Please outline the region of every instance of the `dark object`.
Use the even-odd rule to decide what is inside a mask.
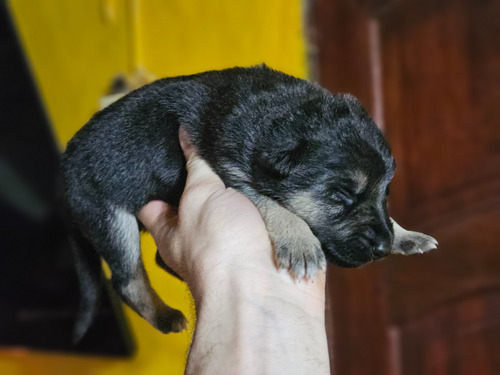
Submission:
[[[104,293],[96,317],[96,324],[89,332],[88,336],[77,345],[72,344],[71,335],[79,303],[79,292],[73,258],[69,249],[65,220],[61,211],[59,164],[60,157],[13,28],[5,2],[0,1],[0,112],[2,117],[0,131],[0,346],[19,347],[48,350],[119,356],[130,356],[133,351],[133,343],[120,306],[112,291]]]

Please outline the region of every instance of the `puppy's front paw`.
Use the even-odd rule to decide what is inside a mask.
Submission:
[[[269,198],[263,196],[250,194],[249,196],[259,210],[264,221],[270,237],[272,241],[275,253],[275,260],[278,268],[284,268],[289,270],[293,277],[297,279],[308,278],[314,278],[318,272],[326,270],[326,260],[319,241],[314,235],[306,222],[296,215]]]
[[[407,255],[424,253],[437,247],[438,242],[432,237],[419,232],[409,231],[403,228],[391,218],[393,224],[394,234],[394,241],[391,253]]]
[[[280,268],[288,269],[292,275],[297,279],[308,278],[314,278],[318,271],[324,271],[326,268],[326,260],[319,241],[312,233],[292,233],[292,231],[288,231],[288,236],[271,237],[274,244],[276,264]]]

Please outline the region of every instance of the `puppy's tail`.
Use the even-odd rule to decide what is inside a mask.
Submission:
[[[100,298],[103,280],[102,277],[102,271],[100,258],[89,241],[77,230],[74,230],[70,239],[71,247],[74,255],[77,273],[79,280],[81,298],[80,305],[75,324],[73,334],[73,342],[76,344],[81,340],[88,330],[97,312]]]

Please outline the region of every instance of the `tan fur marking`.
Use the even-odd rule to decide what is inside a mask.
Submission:
[[[354,172],[352,176],[353,180],[357,184],[355,193],[357,194],[361,192],[367,186],[368,182],[368,176],[364,173],[363,172],[358,170],[359,171]]]
[[[322,270],[326,269],[326,261],[318,239],[314,235],[307,224],[300,218],[274,201],[260,196],[254,199],[254,203],[258,208],[265,223],[270,237],[274,245],[277,264],[280,268],[288,268],[293,275],[299,279],[305,277],[310,278],[314,277],[318,270]]]

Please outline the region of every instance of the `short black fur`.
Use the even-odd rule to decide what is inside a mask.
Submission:
[[[342,94],[333,95],[315,84],[286,75],[263,66],[248,68],[237,68],[159,80],[134,91],[94,116],[70,141],[64,154],[62,166],[65,178],[67,202],[78,231],[110,265],[114,287],[134,309],[163,332],[182,330],[184,321],[167,322],[157,316],[177,316],[177,312],[161,303],[149,284],[139,257],[138,228],[135,215],[149,200],[160,199],[174,205],[178,204],[186,179],[185,161],[178,142],[178,130],[181,125],[188,133],[199,155],[207,161],[228,187],[232,187],[247,195],[263,213],[270,215],[277,210],[287,210],[291,221],[282,223],[284,228],[305,222],[309,228],[301,229],[304,234],[293,243],[283,243],[279,236],[280,228],[268,228],[275,247],[279,266],[289,267],[298,276],[312,276],[317,269],[324,268],[324,253],[329,261],[344,267],[355,267],[388,254],[393,240],[393,232],[386,205],[386,193],[394,172],[395,164],[383,135],[357,100],[353,96]],[[303,252],[308,263],[293,267],[287,263],[290,257],[303,257]],[[76,329],[78,338],[85,332],[89,318]],[[149,302],[154,305],[154,314],[145,307]],[[149,297],[135,295],[137,288]],[[319,240],[318,245],[302,246]],[[87,306],[96,302],[88,300]]]

